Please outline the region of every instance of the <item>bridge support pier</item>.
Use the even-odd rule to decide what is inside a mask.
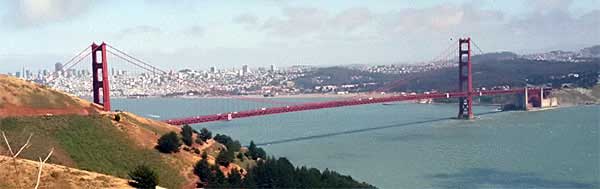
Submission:
[[[459,108],[458,119],[473,119],[474,117],[472,110],[473,95],[472,74],[471,51],[471,38],[464,38],[459,40],[459,92],[466,92],[468,96],[459,98]]]
[[[93,83],[92,81],[93,89],[93,102],[96,104],[102,105],[104,111],[111,111],[110,94],[109,87],[108,70],[106,44],[104,43],[98,45],[94,43],[91,45],[92,55],[92,71]],[[102,101],[101,101],[100,94],[102,97]]]

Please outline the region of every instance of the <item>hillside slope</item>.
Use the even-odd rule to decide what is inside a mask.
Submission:
[[[76,97],[35,84],[16,78],[0,74],[0,117],[15,116],[31,116],[51,114],[57,115],[72,114],[83,115],[96,114],[100,112],[99,107],[89,102]]]
[[[44,164],[42,173],[40,179],[40,188],[60,188],[64,189],[77,188],[133,188],[128,184],[128,180],[102,174],[86,171],[76,169],[54,164]],[[19,173],[15,173],[13,161],[10,157],[0,155],[0,178],[0,188],[33,188],[35,185],[39,166],[39,162],[23,159],[17,159],[16,164]]]
[[[169,188],[180,188],[195,182],[196,177],[191,174],[191,170],[199,155],[185,151],[174,154],[163,154],[154,149],[157,140],[162,134],[173,131],[180,132],[179,128],[160,122],[143,118],[127,112],[103,112],[95,105],[85,100],[75,97],[32,83],[0,74],[0,130],[5,132],[12,144],[23,144],[29,135],[33,134],[29,148],[24,151],[20,157],[35,160],[42,154],[46,153],[49,148],[56,148],[49,162],[70,167],[111,175],[127,179],[127,173],[135,167],[142,164],[148,165],[155,169],[159,175],[160,185]],[[7,147],[3,143],[0,147],[0,155],[8,155]],[[114,118],[117,114],[122,118],[118,123]]]

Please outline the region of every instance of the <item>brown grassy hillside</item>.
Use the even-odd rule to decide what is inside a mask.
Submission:
[[[169,154],[160,153],[154,148],[159,137],[163,134],[173,131],[179,133],[180,128],[158,121],[144,118],[128,112],[102,112],[98,106],[87,101],[49,88],[4,75],[0,75],[0,130],[6,133],[10,141],[16,144],[23,144],[29,135],[34,134],[29,146],[20,157],[32,160],[37,160],[38,156],[47,152],[48,148],[55,148],[54,153],[48,162],[55,164],[113,176],[123,179],[127,179],[127,173],[137,166],[143,164],[148,165],[158,172],[160,186],[171,188],[194,188],[197,178],[192,172],[194,164],[200,159],[200,154],[190,150],[181,150],[177,153]],[[192,147],[208,152],[210,162],[214,163],[215,156],[224,146],[210,139],[205,145],[194,144]],[[240,168],[237,164],[232,164],[228,167],[220,167],[226,173],[233,168]],[[8,155],[6,145],[0,145],[0,155]],[[100,185],[94,185],[94,181],[90,181],[89,185],[80,185],[95,188],[105,188]],[[76,178],[65,172],[65,179]],[[4,172],[5,176],[16,176],[8,172]],[[13,186],[0,182],[0,187],[5,186]],[[249,161],[245,161],[244,168],[249,165]],[[115,121],[117,115],[122,119]],[[74,183],[69,180],[63,183]]]
[[[0,117],[17,116],[31,116],[51,114],[56,115],[73,114],[82,115],[86,115],[98,113],[100,111],[98,107],[89,102],[76,97],[71,96],[67,94],[47,88],[43,86],[25,81],[20,79],[0,74]]]
[[[40,188],[60,188],[64,189],[77,188],[131,188],[128,184],[128,180],[107,175],[86,171],[76,169],[64,166],[53,164],[45,164],[40,178]],[[16,159],[16,167],[19,172],[15,172],[15,165],[11,158],[0,155],[0,184],[0,188],[32,188],[35,186],[38,172],[39,162],[23,159]]]

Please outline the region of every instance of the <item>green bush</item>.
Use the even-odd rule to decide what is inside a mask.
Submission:
[[[206,158],[204,158],[197,162],[194,167],[194,174],[198,176],[202,182],[208,182],[212,173],[208,162]]]
[[[234,159],[234,152],[229,150],[222,150],[218,155],[216,161],[219,165],[226,166],[228,166]]]
[[[158,176],[154,170],[149,167],[145,165],[139,165],[132,171],[127,175],[136,183],[132,183],[132,186],[139,188],[147,189],[154,188],[159,184],[158,181]]]
[[[176,133],[174,132],[170,132],[168,133],[163,135],[158,139],[158,143],[157,148],[160,152],[167,153],[177,152],[180,146],[182,145]]]
[[[182,127],[181,136],[182,134],[182,140],[185,145],[190,146],[192,145],[193,139],[193,129],[187,124]]]
[[[210,139],[212,138],[212,133],[206,128],[202,128],[199,134],[198,133],[198,137],[201,141],[205,142]]]
[[[263,148],[259,148],[253,143],[255,142],[251,141],[249,146],[248,149],[248,156],[253,159],[256,160],[259,158],[264,159],[266,159],[266,153]]]

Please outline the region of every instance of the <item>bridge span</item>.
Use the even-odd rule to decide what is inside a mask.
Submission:
[[[286,113],[320,109],[341,107],[392,102],[407,101],[425,99],[458,98],[470,96],[468,92],[451,92],[447,93],[439,93],[404,95],[398,95],[383,97],[373,97],[338,100],[327,101],[284,106],[274,107],[267,107],[258,109],[235,112],[228,112],[210,115],[203,115],[191,117],[165,120],[164,122],[174,125],[195,124],[219,121],[227,121],[235,119],[276,114]],[[519,88],[521,89],[497,90],[489,90],[473,92],[471,96],[485,96],[507,94],[540,94],[542,88]]]

